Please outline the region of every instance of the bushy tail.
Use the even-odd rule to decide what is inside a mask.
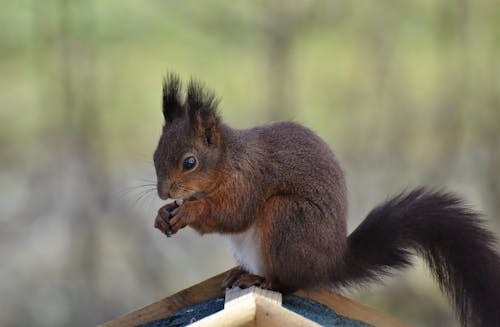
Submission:
[[[348,238],[349,247],[345,270],[338,278],[339,284],[347,285],[375,279],[393,270],[410,265],[412,250],[423,256],[443,291],[447,294],[455,306],[459,318],[463,326],[500,326],[500,256],[495,250],[495,236],[483,226],[479,214],[467,208],[458,197],[448,193],[427,190],[422,188],[396,197],[375,208],[360,225]]]

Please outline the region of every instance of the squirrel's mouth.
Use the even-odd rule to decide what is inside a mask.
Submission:
[[[198,192],[185,198],[183,197],[176,199],[175,198],[175,203],[179,206],[181,206],[184,202],[197,200],[202,198],[206,195],[205,194],[201,192]]]

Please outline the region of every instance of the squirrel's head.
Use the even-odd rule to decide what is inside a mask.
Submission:
[[[154,155],[154,161],[157,177],[157,190],[160,198],[187,199],[208,193],[213,188],[219,174],[221,161],[224,151],[221,132],[221,122],[217,112],[217,101],[213,93],[206,91],[200,83],[190,80],[185,97],[183,97],[180,79],[175,74],[170,74],[164,79],[163,88],[163,113],[165,120],[161,137]]]

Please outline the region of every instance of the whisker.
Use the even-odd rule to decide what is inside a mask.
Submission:
[[[118,191],[117,191],[115,195],[118,197],[123,198],[128,195],[137,191],[137,190],[144,189],[151,189],[155,190],[156,188],[156,184],[143,184],[141,185],[132,186],[128,187],[125,187]]]
[[[141,201],[152,194],[152,193],[156,191],[156,189],[155,188],[152,188],[144,190],[143,191],[139,193],[138,197],[134,200],[133,205],[135,207]]]
[[[138,180],[145,183],[150,183],[156,185],[156,180],[152,179],[142,178]]]

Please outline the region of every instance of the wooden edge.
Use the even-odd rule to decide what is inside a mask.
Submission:
[[[125,326],[135,326],[156,320],[165,318],[175,311],[187,306],[202,302],[213,298],[223,296],[224,292],[221,288],[222,281],[226,273],[224,272],[202,282],[142,308],[100,325],[104,327]],[[411,326],[367,306],[330,291],[326,290],[317,290],[308,292],[300,291],[295,294],[320,302],[329,307],[341,315],[377,326],[392,327],[408,327]]]
[[[225,309],[240,301],[245,299],[245,297],[249,297],[260,298],[270,301],[280,306],[282,305],[282,294],[278,292],[267,290],[254,286],[245,289],[235,288],[227,289],[225,293],[225,298],[224,309]]]

